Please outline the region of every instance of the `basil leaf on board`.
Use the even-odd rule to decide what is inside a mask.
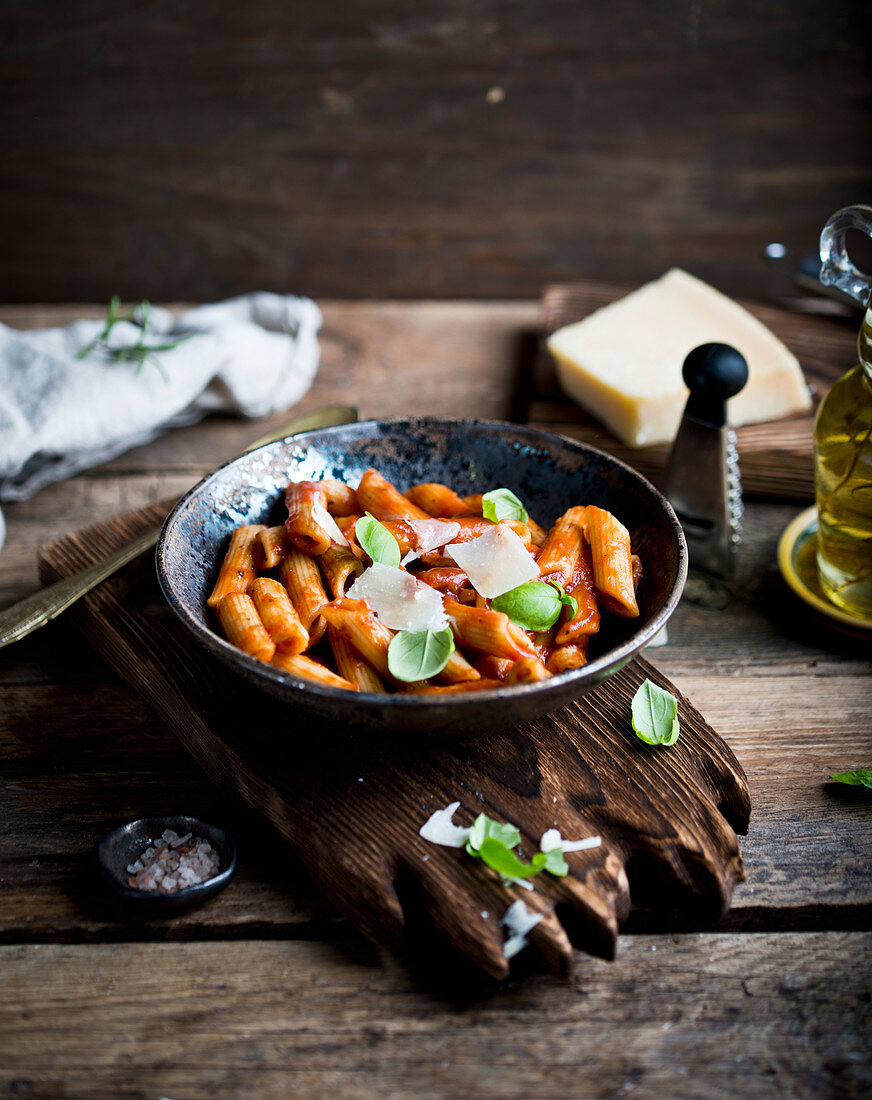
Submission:
[[[833,781],[852,786],[863,786],[868,788],[872,788],[872,769],[857,769],[849,772],[832,774],[828,777]]]
[[[549,580],[547,583],[555,587],[558,592],[561,604],[565,606],[569,609],[569,619],[573,618],[578,613],[578,604],[574,597],[567,593],[560,582],[555,580]]]
[[[525,629],[538,632],[549,629],[559,617],[562,605],[560,596],[552,585],[537,581],[528,581],[491,600],[491,609],[505,613],[515,623]]]
[[[512,850],[520,841],[520,832],[515,825],[498,822],[481,812],[474,822],[470,830],[465,847],[468,854],[480,858],[489,866],[508,878],[530,878],[544,869],[559,878],[568,874],[568,867],[561,848],[555,848],[547,852],[539,851],[534,854],[529,864],[524,863]]]
[[[507,847],[512,848],[520,842],[520,833],[516,826],[498,822],[481,812],[475,820],[471,828],[466,847],[469,854],[476,855],[485,839],[492,838],[497,839]]]
[[[455,648],[452,630],[447,627],[437,632],[428,630],[419,632],[400,631],[392,639],[388,648],[388,669],[394,677],[403,682],[412,683],[431,678],[441,672]]]
[[[486,837],[482,842],[477,854],[486,864],[503,875],[514,878],[530,878],[539,872],[545,864],[544,853],[537,853],[533,858],[530,864],[526,864],[500,840],[495,837]]]
[[[399,567],[401,558],[400,547],[395,538],[387,528],[368,512],[364,516],[360,517],[355,524],[355,534],[358,542],[373,562],[377,562],[392,567]]]
[[[483,494],[482,501],[482,513],[483,517],[494,522],[506,519],[526,523],[528,518],[528,514],[519,498],[507,488],[499,488]]]
[[[652,682],[646,679],[636,693],[632,702],[632,726],[638,737],[649,745],[671,746],[677,741],[679,734],[679,723],[677,715],[677,700],[673,695]]]

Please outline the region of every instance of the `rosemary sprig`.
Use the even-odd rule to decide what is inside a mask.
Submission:
[[[173,350],[193,334],[187,334],[168,342],[156,344],[146,343],[146,335],[151,306],[149,300],[143,300],[126,315],[120,314],[120,298],[116,295],[110,299],[105,324],[101,332],[76,354],[76,359],[82,359],[98,349],[108,357],[118,362],[136,362],[136,375],[141,372],[146,362],[150,362],[159,370],[165,381],[169,382],[169,377],[163,364],[156,354]],[[114,326],[118,321],[128,321],[139,327],[140,331],[136,344],[117,346],[110,346],[108,340]]]

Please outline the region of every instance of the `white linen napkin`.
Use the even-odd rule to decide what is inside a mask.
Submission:
[[[196,307],[175,318],[166,310],[151,308],[144,342],[152,346],[185,337],[174,349],[154,353],[158,362],[117,361],[99,347],[80,360],[75,356],[104,329],[104,322],[80,321],[63,328],[19,332],[0,324],[0,501],[18,501],[53,483],[151,440],[168,428],[192,424],[211,412],[232,412],[256,418],[293,405],[308,391],[318,367],[321,313],[310,299],[259,292],[218,303]],[[115,348],[137,344],[143,329],[128,321],[117,321],[107,340]]]

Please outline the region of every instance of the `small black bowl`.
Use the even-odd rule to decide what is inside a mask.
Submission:
[[[93,852],[95,866],[104,884],[138,916],[144,919],[170,917],[212,898],[227,886],[235,873],[237,860],[235,843],[228,831],[187,815],[173,815],[135,820],[110,832],[97,843]],[[128,865],[136,860],[150,844],[157,842],[166,829],[174,830],[180,837],[190,833],[209,842],[219,856],[219,873],[202,883],[184,888],[171,894],[142,890],[127,886]]]

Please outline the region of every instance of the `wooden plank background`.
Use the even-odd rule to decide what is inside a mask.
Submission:
[[[364,0],[194,4],[168,0],[121,6],[105,0],[13,0],[0,10],[0,114],[5,154],[0,163],[0,301],[105,301],[109,297],[207,300],[255,288],[344,297],[537,297],[544,283],[594,277],[637,284],[678,262],[735,296],[767,296],[774,286],[760,249],[777,238],[802,253],[814,250],[821,226],[832,210],[872,195],[870,20],[866,0],[821,4],[815,0],[614,2],[449,0],[425,8],[398,0]]]

